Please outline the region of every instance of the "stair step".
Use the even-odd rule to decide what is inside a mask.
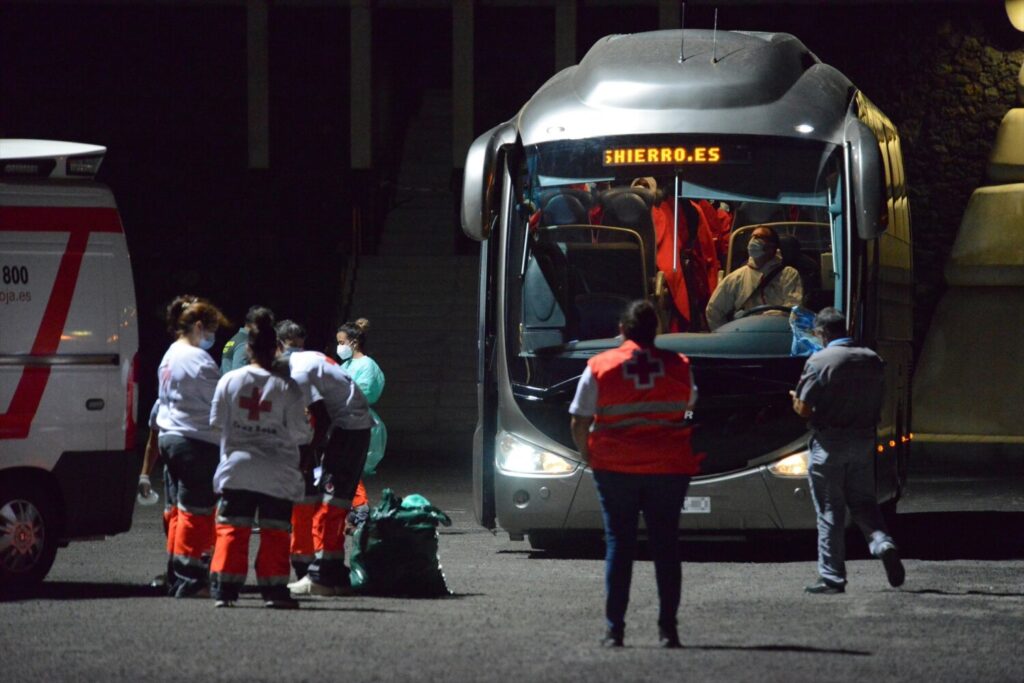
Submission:
[[[361,258],[352,296],[351,315],[368,317],[372,324],[368,350],[386,374],[387,382],[378,409],[389,430],[389,449],[429,452],[470,446],[477,417],[477,336],[479,254],[457,255],[452,254],[459,227],[449,180],[451,169],[450,91],[431,91],[424,95],[422,108],[413,118],[403,152],[394,205],[384,220],[378,254]]]

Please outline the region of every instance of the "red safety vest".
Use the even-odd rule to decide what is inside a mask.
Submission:
[[[684,355],[665,351],[652,347],[642,347],[628,340],[619,347],[600,354],[589,360],[588,365],[597,384],[598,404],[593,426],[587,439],[592,469],[641,474],[697,474],[701,457],[693,455],[690,442],[691,429],[686,422],[687,405],[691,395],[690,362]]]

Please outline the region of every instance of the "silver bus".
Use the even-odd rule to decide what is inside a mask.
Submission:
[[[618,345],[616,322],[625,303],[641,297],[653,300],[664,318],[657,346],[686,354],[692,362],[700,396],[692,418],[692,448],[706,456],[680,513],[682,530],[728,532],[814,528],[814,513],[806,485],[808,427],[792,410],[788,391],[796,385],[806,354],[797,321],[828,305],[843,310],[856,341],[877,350],[886,361],[886,402],[878,430],[876,472],[878,501],[893,507],[900,496],[909,449],[910,367],[912,356],[912,270],[910,221],[900,142],[893,124],[843,74],[821,61],[791,34],[685,30],[606,36],[593,46],[579,64],[561,71],[544,84],[512,119],[479,136],[467,153],[462,211],[463,231],[480,241],[478,419],[473,452],[475,511],[479,523],[544,549],[571,535],[602,529],[600,509],[591,477],[572,443],[567,410],[588,357]],[[785,241],[784,261],[798,269],[804,289],[800,308],[763,305],[712,330],[703,316],[708,298],[725,275],[746,263],[749,234],[760,225],[770,225]]]

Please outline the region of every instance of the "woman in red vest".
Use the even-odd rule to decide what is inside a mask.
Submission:
[[[582,460],[592,468],[603,513],[606,544],[606,610],[607,630],[602,645],[622,647],[633,560],[636,550],[639,512],[643,511],[655,567],[659,599],[659,636],[662,647],[680,647],[676,619],[681,593],[681,573],[678,534],[679,517],[691,477],[699,471],[700,457],[691,453],[689,415],[697,396],[689,361],[684,355],[657,349],[654,344],[659,322],[653,305],[641,299],[630,304],[621,317],[620,330],[625,339],[622,345],[591,358],[581,378],[570,409],[572,432]]]

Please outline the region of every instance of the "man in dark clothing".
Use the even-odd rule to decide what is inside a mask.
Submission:
[[[222,374],[248,365],[250,361],[247,355],[247,349],[250,331],[254,323],[257,313],[262,310],[270,310],[263,307],[254,305],[249,308],[245,320],[245,324],[225,345],[222,350],[221,369]]]
[[[884,363],[871,349],[856,346],[848,336],[844,315],[831,306],[818,313],[815,319],[815,330],[826,346],[808,358],[796,390],[791,392],[794,411],[809,420],[811,431],[808,477],[817,516],[819,581],[805,589],[808,593],[833,594],[845,592],[845,518],[847,505],[868,542],[872,555],[882,559],[890,585],[897,587],[903,584],[905,573],[895,545],[888,533],[875,497],[873,452],[884,393]]]

